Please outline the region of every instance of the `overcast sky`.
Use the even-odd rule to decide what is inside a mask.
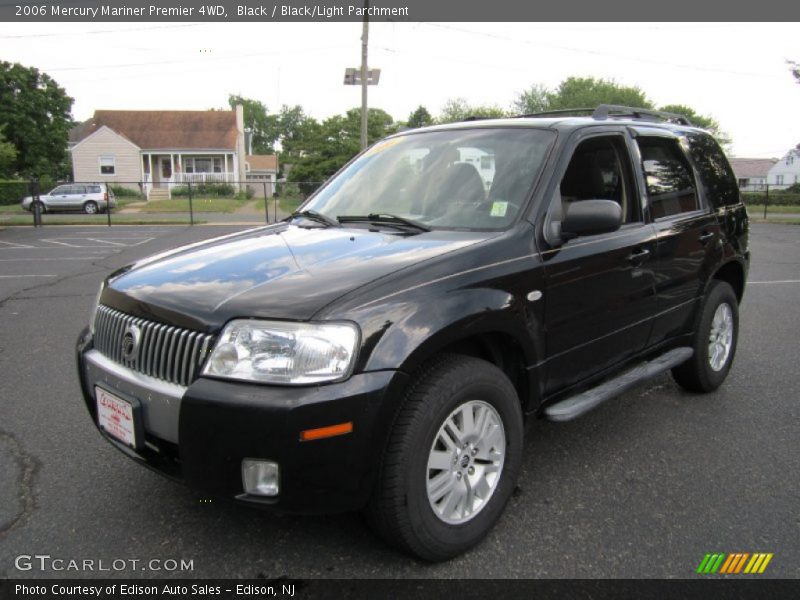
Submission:
[[[683,103],[717,119],[733,139],[735,156],[759,157],[780,156],[800,142],[800,87],[789,74],[786,59],[800,60],[800,26],[796,24],[719,24],[372,23],[370,27],[370,66],[383,69],[379,86],[370,88],[370,106],[380,107],[403,121],[421,103],[435,116],[449,97],[464,97],[470,102],[508,107],[517,93],[535,82],[553,87],[570,75],[610,78],[627,85],[638,85],[657,104]],[[342,85],[344,68],[359,66],[361,23],[264,23],[242,24],[0,23],[0,59],[44,69],[75,99],[73,116],[83,121],[96,109],[203,109],[226,106],[228,94],[235,93],[261,100],[271,109],[298,104],[318,120],[360,105],[360,88]]]

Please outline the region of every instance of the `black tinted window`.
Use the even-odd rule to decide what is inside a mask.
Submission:
[[[614,201],[621,205],[624,222],[641,221],[638,200],[632,193],[630,162],[623,138],[619,136],[592,137],[578,145],[572,157],[560,184],[563,215],[568,209],[570,204],[589,199],[604,199]]]
[[[639,137],[637,141],[641,152],[643,168],[647,187],[648,199],[651,215],[655,219],[693,211],[699,208],[693,173],[676,140],[657,137]]]
[[[709,202],[714,206],[738,204],[739,200],[739,192],[736,179],[729,164],[717,142],[709,134],[693,133],[688,135],[690,154],[699,172],[704,191]]]

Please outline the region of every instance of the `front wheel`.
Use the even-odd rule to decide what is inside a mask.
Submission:
[[[424,560],[437,561],[454,557],[478,543],[498,520],[515,486],[520,467],[523,433],[521,409],[515,389],[504,373],[492,364],[472,357],[449,355],[438,358],[423,369],[409,388],[402,408],[395,422],[383,459],[376,489],[367,511],[367,516],[374,529],[389,542]]]
[[[703,306],[694,340],[694,353],[691,359],[672,370],[673,376],[677,383],[689,391],[702,392],[709,392],[718,388],[726,378],[734,360],[738,337],[738,300],[732,287],[726,282],[717,280],[711,283]]]

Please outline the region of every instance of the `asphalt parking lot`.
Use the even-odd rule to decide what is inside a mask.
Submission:
[[[800,226],[752,225],[751,247],[754,256],[741,316],[741,332],[736,363],[724,387],[708,397],[687,394],[664,375],[569,424],[535,422],[528,439],[519,488],[497,527],[481,545],[460,558],[438,565],[423,564],[395,552],[376,539],[356,514],[327,517],[278,516],[222,503],[206,502],[194,492],[138,466],[103,441],[87,417],[76,379],[73,351],[75,339],[87,320],[101,278],[131,260],[178,244],[233,231],[234,227],[162,227],[150,226],[10,228],[0,231],[0,577],[90,577],[94,575],[129,577],[406,578],[691,578],[704,555],[710,552],[769,552],[775,555],[762,577],[800,578],[800,374]],[[17,556],[39,554],[67,560],[128,560],[124,569],[101,573],[15,568]],[[142,570],[142,563],[152,560],[192,560],[192,571]]]

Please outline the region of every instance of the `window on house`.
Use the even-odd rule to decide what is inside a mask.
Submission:
[[[695,211],[699,208],[697,193],[692,170],[678,144],[677,140],[658,137],[639,137],[637,141],[641,152],[642,162],[651,213],[654,219]]]
[[[214,158],[213,161],[213,169],[214,173],[221,173],[222,171],[222,162],[221,158]]]
[[[782,175],[777,175],[776,178],[776,184],[779,185],[783,185],[784,181],[784,176]]]
[[[207,173],[211,172],[212,163],[210,158],[194,158],[195,172],[198,173]]]
[[[100,174],[105,175],[115,175],[115,156],[100,156],[99,160],[100,168]]]

